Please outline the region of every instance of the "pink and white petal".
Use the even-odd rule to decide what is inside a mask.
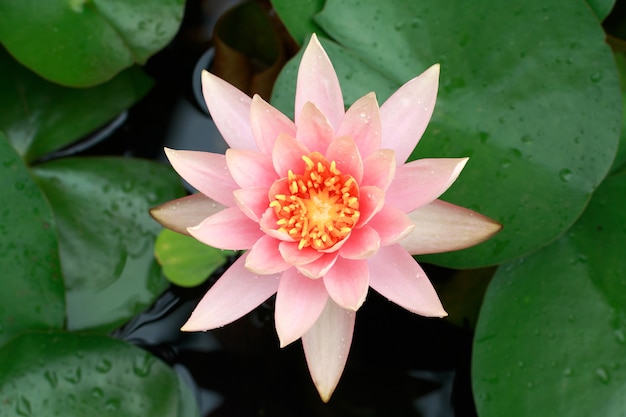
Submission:
[[[249,217],[252,220],[258,223],[269,205],[268,188],[264,187],[252,187],[248,188],[244,188],[236,190],[233,192],[237,205],[245,215]]]
[[[364,168],[360,153],[353,139],[348,136],[342,136],[334,139],[330,144],[326,152],[326,157],[329,162],[334,161],[338,169],[341,173],[351,175],[359,185],[362,181]]]
[[[312,152],[316,151],[324,154],[327,148],[334,136],[334,130],[326,116],[321,111],[314,103],[306,102],[303,107],[297,122],[297,129],[295,138]]]
[[[258,147],[262,153],[271,154],[277,137],[281,134],[286,134],[295,138],[296,130],[295,123],[278,110],[262,99],[259,95],[255,94],[252,100],[250,111],[250,120],[252,132]]]
[[[304,265],[300,265],[296,266],[299,272],[308,277],[312,279],[316,279],[320,278],[326,274],[334,265],[338,258],[338,251],[333,253],[326,253],[316,260]]]
[[[313,34],[303,54],[298,71],[295,101],[295,124],[299,126],[301,113],[305,103],[310,102],[315,103],[326,116],[336,131],[344,115],[344,102],[338,78],[331,62],[315,34]]]
[[[285,347],[302,336],[309,331],[315,322],[320,316],[328,300],[328,294],[322,281],[308,278],[299,273],[295,268],[291,268],[282,274],[276,297],[275,308],[275,324],[281,347]]]
[[[381,248],[378,253],[369,259],[370,286],[386,298],[411,312],[428,317],[443,317],[447,315],[434,288],[423,270],[407,251],[399,245],[392,245]]]
[[[265,187],[269,187],[278,177],[274,169],[273,162],[270,155],[248,150],[231,148],[226,150],[225,157],[227,166],[233,178],[240,188],[255,187],[261,186]]]
[[[278,247],[280,241],[267,235],[260,238],[245,255],[245,267],[250,271],[262,275],[272,274],[284,271],[290,268],[292,266],[285,262],[279,252]]]
[[[176,150],[165,148],[165,152],[172,166],[182,178],[199,191],[216,201],[226,206],[231,207],[235,205],[235,201],[232,193],[235,189],[240,188],[232,177],[226,165],[225,155],[198,151]]]
[[[337,304],[343,308],[350,310],[357,311],[365,300],[369,286],[369,269],[367,260],[350,260],[339,257],[334,265],[323,278],[324,284],[329,295]]]
[[[409,81],[401,87],[381,106],[380,111],[382,123],[382,135],[381,148],[390,148],[396,152],[396,160],[399,165],[405,162],[421,138],[429,122],[434,109],[438,89],[439,71],[439,64],[435,64],[420,75]]]
[[[501,224],[477,212],[440,200],[436,200],[431,203],[407,214],[416,227],[403,239],[399,242],[410,254],[425,254],[438,253],[464,249],[478,244],[490,238],[502,229]]]
[[[305,164],[302,158],[302,156],[310,154],[309,150],[293,138],[287,135],[280,135],[276,140],[272,154],[272,158],[275,171],[279,177],[287,177],[289,170],[296,174],[303,174]]]
[[[396,168],[396,163],[395,152],[390,149],[378,149],[372,153],[363,161],[364,169],[364,174],[361,182],[361,186],[370,185],[378,187],[382,190],[386,190],[391,183],[394,177]]]
[[[294,242],[294,239],[290,237],[286,231],[282,231],[278,230],[277,223],[277,218],[273,208],[268,208],[262,216],[259,224],[262,231],[273,238],[281,240],[281,241]]]
[[[247,270],[244,266],[245,258],[241,257],[221,276],[205,295],[181,329],[185,331],[206,331],[224,326],[240,318],[271,297],[278,289],[281,274],[265,275],[258,275]]]
[[[380,148],[382,127],[379,108],[375,93],[372,92],[362,97],[353,103],[347,111],[336,133],[336,136],[342,136],[346,135],[353,138],[363,158],[365,158],[375,151]]]
[[[379,248],[381,244],[381,240],[379,234],[369,224],[359,228],[352,229],[350,236],[346,240],[345,244],[341,248],[339,252],[340,257],[351,259],[364,259],[374,254]]]
[[[211,216],[198,225],[187,229],[191,236],[204,243],[210,246],[222,249],[235,250],[242,250],[249,249],[264,235],[259,226],[259,224],[248,218],[237,206],[233,208],[228,208]]]
[[[207,218],[227,208],[201,193],[195,194],[172,200],[150,209],[150,215],[158,222],[165,227],[182,234],[189,235],[187,228],[195,226],[199,224]]]
[[[250,116],[251,98],[227,82],[212,74],[207,71],[203,71],[202,76],[202,89],[204,98],[212,118],[221,134],[231,148],[242,149],[258,150],[256,143],[253,136],[250,124]]]
[[[406,213],[430,203],[444,193],[457,178],[467,162],[469,158],[438,158],[436,159],[419,159],[398,167],[393,180],[386,192],[386,203],[398,208]]]
[[[281,255],[285,262],[289,263],[291,265],[305,265],[318,259],[324,254],[316,250],[309,247],[298,249],[299,242],[288,242],[284,241],[279,244],[279,250]]]
[[[320,396],[324,402],[328,402],[338,383],[346,363],[352,341],[356,312],[344,309],[329,299],[320,316],[310,330],[302,336],[302,342],[309,371]]]
[[[360,218],[357,227],[362,227],[367,224],[372,217],[381,210],[385,202],[385,193],[380,188],[373,186],[365,186],[360,188],[359,204]]]
[[[374,228],[380,237],[380,246],[386,246],[397,243],[408,235],[415,227],[415,226],[407,214],[396,208],[388,205],[386,205],[368,222],[368,226]]]

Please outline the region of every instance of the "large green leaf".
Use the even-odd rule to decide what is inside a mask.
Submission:
[[[44,80],[21,66],[0,47],[0,65],[3,75],[0,79],[0,129],[5,132],[9,140],[22,156],[29,162],[71,143],[107,122],[129,107],[147,92],[151,84],[150,79],[136,68],[125,71],[107,83],[94,88],[82,89],[62,87]]]
[[[326,0],[301,0],[297,1],[279,0],[271,0],[272,5],[286,26],[293,38],[300,44],[305,40],[306,35],[315,32],[319,35],[323,35],[323,29],[314,21],[313,16],[319,12],[323,7]]]
[[[183,194],[179,180],[172,170],[159,164],[143,160],[115,158],[68,158],[52,161],[35,167],[33,171],[53,209],[59,233],[59,244],[67,294],[67,327],[71,330],[98,326],[108,330],[124,322],[150,304],[165,288],[166,283],[153,256],[153,243],[161,227],[148,216],[148,208]]]
[[[626,237],[624,199],[626,192],[626,174],[606,180],[597,190],[584,214],[569,232],[550,245],[528,257],[500,266],[487,292],[477,328],[473,352],[473,384],[479,414],[483,417],[578,416],[626,416],[626,374],[626,259],[624,252]]]
[[[0,278],[2,289],[0,293],[0,345],[20,332],[30,329],[62,329],[65,314],[64,301],[64,288],[59,263],[57,239],[55,233],[55,223],[51,210],[40,190],[29,175],[27,169],[19,156],[0,131]]]
[[[325,7],[315,18],[316,22],[340,44],[324,43],[340,76],[346,101],[351,102],[368,91],[375,90],[381,102],[389,95],[388,85],[395,88],[438,61],[442,69],[438,100],[432,121],[413,157],[471,157],[468,165],[444,199],[474,209],[503,223],[505,229],[491,240],[474,248],[449,254],[425,257],[428,261],[455,267],[467,267],[498,263],[530,252],[554,239],[578,218],[593,191],[605,175],[615,154],[620,128],[620,99],[617,73],[611,51],[604,42],[604,33],[588,5],[581,1],[562,2],[557,0],[475,1],[470,5],[462,1],[448,1],[444,6],[438,0],[381,2],[370,0],[327,0]],[[294,73],[293,66],[278,80],[273,102],[282,109],[293,107]],[[295,16],[291,19],[307,19],[311,16]],[[360,71],[351,73],[356,65]]]
[[[149,416],[172,417],[179,416],[178,380],[172,369],[148,352],[105,336],[64,333],[25,334],[13,340],[0,350],[0,390],[2,397],[0,404],[0,416],[29,416],[46,417],[51,416],[77,417],[96,416],[100,417],[115,416],[138,417]]]
[[[142,64],[153,54],[162,48],[172,39],[180,24],[184,7],[184,0],[148,0],[140,1],[118,0],[24,0],[0,2],[0,40],[16,59],[43,77],[59,84],[78,87],[92,86],[111,79],[119,72],[135,63]]]
[[[587,2],[598,18],[600,20],[604,20],[609,14],[613,8],[616,0],[587,0]]]

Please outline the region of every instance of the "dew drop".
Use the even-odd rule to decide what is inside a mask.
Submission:
[[[44,376],[47,381],[52,388],[56,388],[58,384],[58,378],[56,372],[48,370],[44,372]]]
[[[563,373],[564,376],[568,377],[572,375],[573,373],[572,369],[568,367],[566,368],[565,369]]]
[[[16,410],[17,414],[22,415],[20,416],[28,417],[32,415],[32,408],[29,400],[24,397],[25,396],[20,396],[20,397],[17,403]]]
[[[94,387],[91,391],[91,393],[94,398],[98,398],[98,399],[103,397],[104,393],[102,389],[98,387]]]
[[[598,83],[602,78],[602,74],[598,72],[595,72],[590,75],[590,80],[594,83]]]
[[[108,411],[112,412],[117,411],[120,407],[121,403],[120,399],[116,398],[111,398],[106,401],[104,405],[105,410]]]
[[[111,369],[112,365],[110,361],[104,358],[100,360],[96,366],[96,371],[100,372],[101,373],[106,373]]]
[[[610,382],[610,377],[606,369],[602,367],[598,367],[594,372],[595,374],[602,383],[607,384]]]
[[[559,178],[564,182],[568,182],[571,180],[572,176],[572,171],[568,169],[564,169],[559,172]]]

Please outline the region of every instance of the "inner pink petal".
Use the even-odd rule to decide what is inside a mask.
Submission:
[[[397,243],[408,235],[415,228],[415,224],[411,220],[407,214],[396,208],[389,205],[385,205],[368,223],[369,226],[375,229],[380,237],[380,242],[381,246],[385,246]]]
[[[274,169],[272,159],[270,155],[248,150],[230,148],[226,152],[225,157],[228,168],[232,176],[238,185],[242,188],[263,186],[268,187],[278,178]]]
[[[236,190],[233,192],[238,206],[244,214],[254,221],[258,223],[267,208],[269,204],[268,193],[268,189],[265,187],[252,187],[250,188],[244,188]]]
[[[250,219],[237,207],[226,209],[211,216],[198,225],[193,227],[188,228],[189,233],[198,240],[210,246],[222,249],[235,250],[241,250],[250,249],[263,234],[259,226],[259,224]]]
[[[286,134],[290,136],[295,137],[296,132],[295,125],[289,118],[269,104],[258,95],[254,95],[251,105],[250,111],[251,129],[258,146],[262,153],[271,154],[277,137],[282,134]]]
[[[360,185],[363,175],[363,163],[358,149],[353,139],[348,136],[342,136],[334,139],[330,144],[326,153],[326,157],[329,162],[333,160],[341,173],[351,175]]]
[[[381,210],[385,202],[385,193],[380,188],[373,186],[364,186],[360,188],[359,204],[360,218],[357,227],[362,227],[367,224],[370,219],[379,211]]]
[[[323,276],[332,268],[338,258],[338,251],[333,253],[326,253],[316,260],[304,265],[300,265],[296,266],[298,270],[301,273],[310,278],[315,279],[321,278]]]
[[[340,306],[347,309],[356,311],[362,305],[365,300],[369,286],[369,270],[367,260],[351,260],[339,257],[334,265],[323,278],[324,284],[331,298]]]
[[[309,247],[298,249],[299,242],[282,242],[279,246],[279,250],[284,260],[291,265],[302,265],[310,263],[320,258],[323,254],[323,253]]]
[[[361,185],[370,185],[375,186],[385,191],[391,183],[394,177],[396,168],[396,164],[395,151],[388,149],[378,149],[372,153],[363,161],[364,167],[364,173]]]
[[[267,234],[275,238],[280,240],[289,242],[293,242],[295,240],[285,231],[279,231],[277,224],[277,217],[273,208],[268,208],[262,216],[259,224],[262,231]]]
[[[306,102],[303,107],[299,118],[297,122],[297,128],[296,139],[311,151],[316,151],[323,154],[334,136],[334,130],[326,117],[314,103]]]
[[[280,241],[267,235],[262,237],[255,243],[247,254],[246,253],[245,267],[252,272],[264,275],[271,274],[284,271],[292,266],[285,262],[279,252],[278,247]]]
[[[339,253],[341,257],[351,259],[364,259],[374,254],[379,248],[381,243],[381,239],[375,229],[369,224],[360,228],[356,228],[352,230],[350,235],[346,242],[341,248]]]
[[[372,92],[362,97],[352,104],[346,113],[337,131],[336,136],[349,136],[353,138],[363,158],[365,158],[375,151],[380,148],[381,140],[381,132],[382,128],[379,109],[375,93]]]
[[[248,271],[244,266],[244,258],[239,258],[218,280],[202,299],[190,317],[181,330],[186,331],[203,331],[210,330],[224,326],[240,318],[265,301],[278,290],[280,274],[266,275],[261,276]]]
[[[328,294],[322,280],[314,280],[306,277],[299,273],[295,268],[291,268],[282,274],[276,297],[275,310],[275,323],[280,342],[280,346],[284,347],[301,337],[311,328],[322,312],[328,299]]]
[[[276,140],[272,154],[272,158],[275,171],[279,177],[287,177],[289,170],[296,174],[302,174],[304,171],[304,163],[302,156],[310,154],[309,150],[293,138],[287,135],[280,135]]]

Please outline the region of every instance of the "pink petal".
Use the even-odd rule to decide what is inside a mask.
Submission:
[[[250,249],[263,234],[258,224],[247,217],[237,206],[233,208],[228,208],[208,218],[198,225],[193,227],[188,228],[189,233],[198,240],[210,246],[222,249],[237,250],[241,250]]]
[[[280,135],[277,139],[272,154],[273,163],[276,173],[281,177],[287,177],[289,169],[296,174],[303,174],[305,164],[302,158],[302,156],[310,154],[309,150],[293,138],[287,135]]]
[[[353,138],[360,151],[361,155],[365,158],[375,151],[380,148],[381,140],[381,130],[382,128],[379,107],[377,102],[375,93],[372,92],[362,97],[352,104],[346,113],[337,131],[336,136],[349,136]]]
[[[364,170],[364,174],[361,182],[361,186],[370,185],[375,186],[385,191],[391,183],[394,177],[396,168],[395,156],[395,152],[389,149],[378,149],[363,160]]]
[[[281,347],[284,347],[296,340],[309,331],[322,312],[328,300],[328,294],[321,280],[314,280],[301,275],[295,268],[291,268],[282,274],[276,297],[275,310],[275,324]]]
[[[225,155],[226,163],[231,174],[237,184],[242,188],[263,186],[268,187],[278,178],[274,169],[271,156],[270,155],[248,150],[230,148],[226,151]]]
[[[242,149],[258,150],[256,143],[252,134],[250,123],[250,116],[251,98],[230,84],[207,71],[203,71],[202,76],[202,85],[203,95],[210,113],[218,129],[228,144],[231,148]]]
[[[309,247],[298,249],[299,242],[282,242],[279,246],[280,253],[284,260],[291,265],[304,265],[319,259],[323,254],[323,253]]]
[[[287,232],[277,230],[277,218],[273,208],[268,208],[262,216],[259,224],[262,231],[267,234],[277,239],[284,241],[292,242],[295,240],[291,238]]]
[[[360,187],[359,205],[360,217],[357,227],[363,227],[377,212],[381,210],[385,202],[385,193],[377,187],[371,186]]]
[[[295,124],[289,118],[269,104],[258,95],[254,95],[251,105],[250,114],[251,129],[259,149],[262,153],[271,154],[277,137],[282,134],[284,134],[295,137],[296,131]]]
[[[304,104],[297,123],[297,128],[296,139],[300,142],[312,152],[316,151],[323,154],[334,137],[334,131],[327,118],[314,103],[308,102]]]
[[[308,277],[314,279],[320,278],[326,274],[334,265],[338,257],[338,252],[324,254],[316,260],[304,265],[300,265],[296,266],[299,272]]]
[[[233,192],[237,205],[245,215],[249,217],[252,220],[258,223],[269,205],[268,190],[266,187],[253,187],[249,188],[244,188],[236,190]]]
[[[467,162],[469,158],[439,158],[437,159],[419,159],[398,167],[393,180],[386,192],[386,203],[406,212],[414,210],[433,201],[446,191],[456,179]]]
[[[416,226],[409,235],[399,242],[411,254],[422,254],[437,253],[464,249],[485,241],[501,230],[502,225],[495,221],[474,211],[439,200],[435,200],[431,203],[407,214]]]
[[[303,54],[298,72],[295,102],[295,124],[299,126],[301,112],[306,102],[311,102],[315,104],[329,120],[335,130],[339,125],[344,115],[344,104],[341,90],[337,76],[330,60],[318,40],[316,35],[313,34],[306,49]]]
[[[380,245],[385,246],[397,243],[408,235],[415,227],[409,216],[400,210],[386,204],[367,224],[375,230],[380,237]]]
[[[350,260],[339,257],[334,265],[323,278],[324,284],[331,298],[340,306],[347,309],[356,311],[362,305],[365,300],[369,286],[369,270],[367,260]]]
[[[284,271],[292,267],[291,265],[285,262],[279,252],[278,247],[280,241],[269,236],[263,236],[255,243],[245,257],[245,268],[252,272],[263,275],[271,274]]]
[[[278,290],[280,274],[258,276],[244,268],[244,258],[239,258],[218,280],[202,299],[188,320],[180,330],[187,331],[204,331],[221,327],[238,319],[246,314],[265,301]]]
[[[396,153],[396,160],[399,165],[405,162],[417,144],[428,124],[434,109],[438,87],[439,71],[439,64],[435,64],[420,75],[404,84],[381,106],[380,111],[382,123],[382,139],[381,148],[393,149]]]
[[[150,214],[155,220],[165,227],[182,234],[189,235],[187,228],[197,225],[214,214],[226,208],[222,205],[217,203],[200,192],[192,195],[169,201],[151,209]]]
[[[181,177],[182,177],[195,188],[212,199],[226,206],[231,207],[235,205],[235,201],[232,193],[235,189],[240,188],[230,174],[227,167],[224,155],[198,151],[176,150],[165,148],[165,152],[171,164]]]
[[[352,340],[356,312],[342,308],[329,299],[324,309],[311,329],[301,337],[306,359],[311,376],[322,400],[328,402],[338,383],[346,363]]]
[[[377,232],[369,224],[359,228],[353,229],[339,253],[341,257],[351,259],[364,259],[374,254],[380,248],[381,240]]]
[[[337,167],[341,173],[350,175],[355,179],[357,183],[361,182],[363,175],[363,162],[359,153],[359,151],[353,139],[348,136],[342,136],[334,139],[330,144],[326,153],[327,160],[330,162],[335,161]]]
[[[381,248],[378,253],[369,259],[370,286],[379,293],[400,306],[414,313],[430,317],[443,317],[447,315],[432,285],[423,270],[413,258],[399,245],[392,245]]]

